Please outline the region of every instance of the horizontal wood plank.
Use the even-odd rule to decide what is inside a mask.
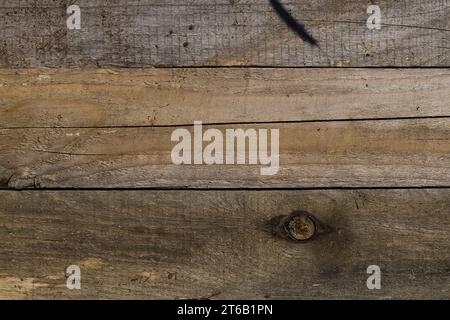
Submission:
[[[186,69],[104,70],[64,70],[52,69],[14,70],[0,69],[0,128],[33,127],[91,127],[192,125],[197,119],[206,123],[222,123],[302,121],[426,117],[437,117],[450,116],[450,90],[450,71],[443,69],[428,69],[424,70],[410,69],[389,70],[377,69],[295,69],[190,68]]]
[[[441,119],[419,119],[364,121],[346,121],[307,123],[203,126],[203,131],[209,128],[217,128],[223,133],[225,129],[279,129],[279,171],[274,175],[261,175],[262,164],[250,165],[246,158],[246,164],[222,165],[176,165],[172,163],[171,152],[177,143],[170,140],[175,127],[112,128],[104,129],[91,128],[23,129],[0,129],[0,180],[3,188],[289,188],[346,187],[384,187],[449,186],[450,176],[450,137],[449,118]],[[193,133],[193,126],[185,128]]]
[[[322,66],[449,66],[450,61],[448,36],[450,29],[450,2],[446,0],[433,1],[413,0],[380,0],[376,2],[381,10],[381,30],[369,30],[367,26],[367,9],[371,2],[364,0],[351,0],[279,1],[295,20],[304,26],[305,32],[317,41],[317,47],[305,42],[282,21],[268,1],[254,0],[239,1],[229,0],[196,0],[190,1],[168,0],[108,0],[76,0],[81,9],[81,30],[68,30],[66,26],[67,8],[74,1],[58,0],[1,0],[0,8],[0,65],[11,67],[112,66],[131,67],[166,66]]]
[[[0,192],[0,297],[23,299],[100,298],[206,298],[217,299],[240,298],[261,299],[338,298],[375,298],[380,299],[403,298],[450,298],[450,222],[449,217],[450,189],[416,190],[258,191],[70,191]],[[273,234],[270,220],[297,210],[308,210],[324,223],[333,228],[332,232],[305,243],[290,242]],[[81,267],[81,290],[68,290],[66,286],[65,269],[74,264]],[[368,265],[379,265],[382,272],[382,290],[368,290],[366,285]]]

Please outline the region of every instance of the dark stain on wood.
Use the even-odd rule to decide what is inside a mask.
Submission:
[[[314,46],[318,46],[318,41],[312,36],[308,32],[305,28],[305,26],[297,21],[293,17],[284,7],[278,0],[269,0],[272,7],[280,18],[284,21],[289,28],[293,31],[304,41]]]

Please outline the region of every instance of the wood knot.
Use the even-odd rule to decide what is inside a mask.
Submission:
[[[315,234],[316,228],[314,221],[307,215],[301,215],[297,216],[294,216],[285,223],[284,227],[287,234],[289,236],[294,240],[299,241],[304,241],[312,238]]]
[[[292,241],[301,242],[305,242],[313,239],[320,235],[331,232],[333,230],[320,221],[313,215],[305,211],[297,211],[285,216],[279,216],[271,220],[272,227],[275,234]]]

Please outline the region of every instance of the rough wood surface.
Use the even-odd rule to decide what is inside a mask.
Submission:
[[[380,0],[375,3],[380,6],[382,17],[382,26],[380,30],[369,30],[365,24],[369,16],[366,12],[371,2],[366,0],[322,0],[308,1],[292,0],[280,2],[299,23],[303,24],[309,35],[318,41],[318,46],[313,46],[300,39],[277,15],[267,0],[193,0],[189,1],[171,0],[108,0],[79,0],[75,2],[81,7],[81,30],[68,30],[66,26],[67,7],[76,1],[68,0],[0,0],[0,65],[11,67],[50,66],[121,66],[126,67],[223,65],[258,66],[449,66],[450,1],[446,0]]]
[[[366,119],[450,116],[450,71],[443,69],[428,69],[424,70],[410,69],[391,70],[375,69],[329,69],[190,68],[186,69],[104,70],[57,70],[53,69],[21,70],[0,69],[0,128],[27,127],[86,127],[190,125],[197,120],[207,123],[230,123],[354,119]]]
[[[68,191],[0,192],[0,297],[27,299],[50,298],[254,298],[290,299],[299,298],[450,298],[450,222],[449,217],[450,189],[421,190],[260,191]],[[308,210],[324,223],[333,228],[332,232],[307,243],[290,242],[271,234],[270,221],[277,216],[288,214],[296,210]],[[74,263],[81,267],[82,291],[66,289],[65,269]],[[382,289],[370,291],[366,288],[367,267],[374,264],[382,269]]]
[[[349,121],[279,124],[224,125],[212,127],[220,129],[229,128],[280,129],[280,168],[278,174],[271,176],[261,176],[260,165],[173,165],[171,158],[172,149],[178,143],[170,141],[174,127],[115,128],[102,129],[86,128],[0,129],[0,179],[3,188],[150,188],[158,187],[233,188],[251,187],[260,188],[363,187],[381,186],[386,187],[450,186],[450,135],[449,118],[441,119],[418,119],[363,121]],[[204,131],[211,126],[203,126]],[[192,132],[193,126],[187,128]]]
[[[450,0],[379,0],[383,22],[380,30],[369,30],[366,25],[368,0],[279,0],[304,31],[293,33],[267,0],[108,0],[0,0],[0,115],[0,299],[123,298],[271,299],[332,298],[427,298],[450,299],[450,72],[446,69],[393,69],[279,68],[275,67],[450,67]],[[280,170],[276,176],[260,176],[261,165],[176,166],[171,163],[171,133],[182,126],[191,130],[195,120],[223,130],[230,128],[280,129]],[[294,243],[272,232],[271,220],[298,210],[307,210],[332,230],[307,243]],[[82,269],[82,291],[67,290],[65,269],[74,263]],[[382,290],[367,290],[367,266],[375,264],[382,268]],[[67,7],[76,2],[81,8],[81,30],[66,29]],[[204,190],[141,190],[199,188]],[[186,68],[136,68],[165,66]]]

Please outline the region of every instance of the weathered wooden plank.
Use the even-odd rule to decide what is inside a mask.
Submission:
[[[293,298],[450,298],[450,189],[409,190],[249,191],[115,191],[0,192],[0,297],[24,299],[52,298],[208,298]],[[332,232],[305,243],[291,242],[274,235],[270,226],[276,217],[296,210],[308,210],[324,223],[333,228]],[[65,269],[72,264],[81,266],[81,291],[66,289]],[[368,290],[366,286],[368,265],[378,265],[382,270],[381,290]]]
[[[196,0],[188,1],[166,0],[143,0],[139,1],[123,0],[76,0],[81,9],[81,30],[68,30],[66,26],[67,8],[74,1],[60,0],[0,0],[0,65],[11,67],[50,66],[117,66],[132,67],[155,66],[241,65],[264,66],[449,66],[450,1],[446,0],[380,0],[375,2],[381,8],[381,30],[369,30],[367,26],[367,8],[372,3],[365,0],[321,0],[309,1],[293,0],[280,2],[300,24],[304,25],[305,31],[318,42],[318,46],[313,46],[299,38],[279,17],[268,1],[254,0],[239,1],[229,0]]]
[[[222,123],[362,119],[450,116],[450,71],[443,69],[428,69],[424,70],[410,69],[391,70],[375,69],[327,69],[190,68],[186,69],[106,70],[57,70],[53,69],[21,70],[0,70],[0,128],[27,127],[91,127],[189,125],[198,120],[208,123]]]
[[[423,119],[325,122],[307,123],[203,126],[203,132],[210,128],[217,128],[224,136],[224,149],[226,137],[224,133],[226,129],[279,129],[279,171],[274,175],[261,175],[261,169],[270,165],[249,165],[248,157],[243,165],[174,165],[170,154],[178,143],[170,141],[173,130],[181,128],[165,127],[116,128],[100,129],[96,128],[18,129],[0,129],[0,178],[3,188],[145,188],[162,187],[185,188],[239,188],[243,187],[266,188],[358,187],[375,187],[449,186],[450,176],[450,135],[449,118],[441,119]],[[192,126],[186,128],[191,134],[194,130]],[[203,142],[203,148],[209,143]]]

